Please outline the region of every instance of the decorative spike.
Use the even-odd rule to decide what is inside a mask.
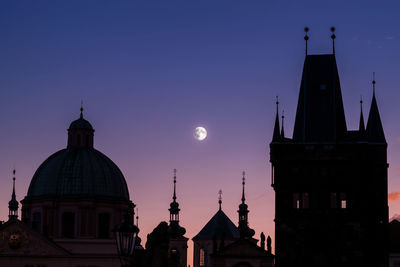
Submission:
[[[375,76],[375,72],[373,72],[373,79],[372,83],[373,87],[373,94],[375,97],[375,83],[376,85]]]
[[[81,120],[83,117],[83,109],[84,111],[83,105],[83,101],[81,101],[80,115]]]
[[[304,28],[305,34],[304,39],[306,44],[305,49],[305,54],[307,57],[308,53],[308,42],[309,38],[308,34],[309,28],[307,27]]]
[[[335,41],[336,35],[334,34],[335,30],[335,27],[331,27],[330,29],[332,33],[331,37],[333,46],[333,54],[335,54]]]
[[[176,175],[177,171],[178,170],[174,169],[174,182],[173,180],[174,185],[173,200],[175,203],[176,201]]]
[[[136,208],[136,226],[139,227],[139,219],[138,212],[138,208]]]
[[[219,195],[218,199],[219,201],[218,200],[219,206],[219,210],[223,209],[221,208],[222,204],[222,190],[220,189],[218,193]]]
[[[243,171],[242,174],[242,200],[241,198],[243,204],[244,202],[245,204],[245,171]]]

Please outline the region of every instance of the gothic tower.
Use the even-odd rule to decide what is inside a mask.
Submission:
[[[170,204],[170,223],[168,229],[170,237],[169,254],[171,258],[176,258],[180,262],[181,266],[187,266],[187,243],[188,239],[184,235],[186,232],[185,228],[184,228],[179,225],[179,210],[180,212],[179,204],[176,200],[176,169],[174,169],[174,179],[173,184],[174,182],[173,200]]]
[[[270,161],[272,165],[272,186],[275,191],[275,250],[277,267],[306,266],[387,266],[387,233],[388,219],[387,182],[387,146],[375,96],[375,81],[373,81],[373,96],[366,128],[364,130],[364,119],[361,113],[359,130],[347,130],[338,73],[334,49],[332,54],[316,55],[308,55],[306,51],[293,134],[292,138],[287,138],[279,132],[279,117],[277,112],[273,139],[270,145]],[[332,34],[333,42],[336,35]]]

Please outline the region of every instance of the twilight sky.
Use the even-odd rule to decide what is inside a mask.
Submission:
[[[11,193],[13,167],[17,170],[17,200],[23,199],[35,170],[50,155],[66,146],[68,125],[79,116],[80,101],[84,102],[84,116],[95,128],[95,147],[107,155],[120,167],[126,178],[132,200],[139,208],[141,235],[143,239],[160,221],[169,219],[168,207],[171,201],[173,168],[178,168],[178,201],[181,207],[181,225],[187,228],[187,237],[193,238],[218,209],[218,190],[223,189],[223,210],[237,224],[237,208],[240,201],[242,169],[247,173],[246,193],[250,211],[249,220],[258,238],[261,230],[274,239],[274,193],[270,186],[269,146],[275,113],[275,96],[279,95],[286,117],[285,126],[286,134],[291,137],[304,56],[303,26],[310,26],[309,53],[332,53],[329,27],[336,26],[336,52],[348,129],[356,129],[358,125],[360,94],[365,101],[364,110],[367,118],[372,93],[371,84],[372,72],[376,72],[376,93],[388,144],[389,178],[389,192],[394,192],[390,206],[390,217],[400,213],[400,193],[400,145],[399,100],[400,94],[400,38],[399,1],[287,1],[283,0],[255,1],[91,1],[1,1],[0,6],[0,176],[0,220],[7,220],[7,206]],[[203,142],[194,141],[193,130],[198,124],[206,127],[210,136]]]

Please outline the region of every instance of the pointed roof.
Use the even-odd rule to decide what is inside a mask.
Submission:
[[[331,54],[323,55],[307,55],[305,59],[297,108],[293,137],[294,141],[303,142],[313,142],[334,141],[339,140],[346,135],[347,130],[341,92],[340,84],[335,55]]]
[[[279,120],[279,106],[278,95],[276,98],[276,115],[274,127],[273,133],[273,137],[272,142],[275,142],[280,141],[281,137],[280,133]]]
[[[368,141],[386,143],[386,141],[382,124],[376,99],[375,95],[375,91],[374,89],[370,110],[366,130]]]
[[[235,225],[221,209],[208,221],[208,222],[202,229],[192,240],[203,239],[211,239],[216,236],[222,236],[226,239],[236,239],[240,237],[240,234],[238,229]]]

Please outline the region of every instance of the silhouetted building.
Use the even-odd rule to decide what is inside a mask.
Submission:
[[[208,222],[196,236],[192,239],[194,243],[193,264],[194,267],[208,267],[212,266],[210,262],[210,258],[212,253],[214,253],[223,248],[223,247],[232,243],[240,238],[240,234],[239,229],[235,225],[227,216],[222,210],[221,205],[222,205],[221,192],[220,190],[219,206],[219,210],[217,212]]]
[[[174,185],[173,200],[170,205],[170,223],[168,227],[169,241],[169,256],[170,258],[178,260],[181,266],[186,267],[187,265],[187,243],[188,239],[184,235],[186,232],[185,228],[181,227],[179,224],[179,210],[180,212],[179,204],[176,200],[176,169],[174,169]]]
[[[306,266],[387,266],[387,236],[388,218],[387,181],[387,146],[375,96],[375,81],[373,81],[374,90],[366,129],[364,129],[363,115],[360,116],[359,130],[351,131],[347,130],[335,54],[306,55],[302,77],[293,134],[292,138],[285,137],[283,131],[279,131],[279,117],[277,112],[273,137],[270,147],[270,161],[272,165],[272,186],[275,191],[276,200],[275,217],[275,250],[277,267]]]
[[[130,200],[126,181],[120,169],[106,156],[93,147],[94,130],[90,123],[82,117],[82,108],[80,118],[72,122],[68,130],[68,137],[67,148],[60,150],[52,155],[42,163],[33,176],[26,196],[22,201],[22,223],[18,219],[18,204],[16,200],[14,186],[9,208],[10,220],[0,227],[0,234],[4,237],[0,247],[0,266],[9,266],[13,262],[18,262],[22,266],[79,266],[119,266],[120,263],[112,230],[121,221],[123,214],[127,212],[133,216],[134,205]]]

